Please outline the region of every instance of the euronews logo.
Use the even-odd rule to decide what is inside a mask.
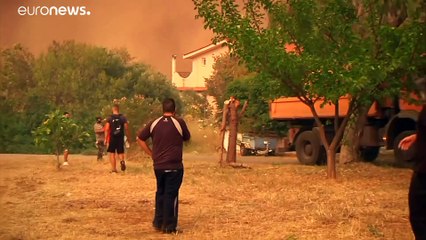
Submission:
[[[90,11],[85,7],[87,6],[20,6],[17,10],[18,14],[22,16],[77,16],[87,16],[91,15],[91,11]]]

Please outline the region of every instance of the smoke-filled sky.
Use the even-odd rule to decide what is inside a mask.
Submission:
[[[33,53],[38,54],[46,50],[49,44],[53,41],[73,40],[111,48],[127,48],[131,55],[137,59],[152,65],[154,69],[163,73],[170,77],[171,73],[171,54],[178,54],[179,59],[182,54],[210,43],[212,32],[203,29],[203,23],[201,19],[195,20],[196,11],[191,0],[47,0],[0,0],[0,47],[4,48],[12,46],[17,43],[21,43],[30,49]],[[85,11],[90,11],[90,15],[78,16],[43,16],[48,8],[40,9],[44,6],[68,7],[73,6],[86,6]],[[177,69],[188,70],[188,64],[180,61]],[[39,5],[38,16],[28,16],[27,6],[31,14]],[[25,14],[20,16],[18,10]]]

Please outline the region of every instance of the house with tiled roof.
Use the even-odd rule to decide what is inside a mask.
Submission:
[[[191,72],[178,72],[176,69],[176,60],[177,56],[175,55],[172,56],[172,83],[176,86],[178,90],[183,91],[191,91],[202,92],[207,90],[205,83],[205,79],[210,77],[213,73],[213,65],[217,57],[228,52],[229,51],[228,47],[224,45],[225,41],[223,41],[216,44],[211,44],[189,52],[183,55],[183,59],[192,61],[192,68]]]

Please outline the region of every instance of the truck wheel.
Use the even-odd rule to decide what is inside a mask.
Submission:
[[[248,150],[243,143],[242,145],[241,143],[240,148],[240,155],[243,156],[247,156],[248,154]]]
[[[395,139],[393,144],[394,152],[395,162],[399,164],[405,165],[412,161],[414,157],[414,148],[412,147],[405,151],[401,149],[398,147],[401,141],[406,137],[415,133],[415,131],[410,130],[408,131],[404,131],[399,134]]]
[[[361,147],[360,150],[360,155],[362,160],[367,162],[371,162],[375,160],[378,156],[380,150],[380,146],[367,146],[365,147]]]
[[[321,146],[320,141],[318,137],[314,132],[310,131],[305,131],[301,133],[298,135],[295,146],[296,150],[296,154],[299,162],[306,165],[313,165],[317,163],[319,163],[320,157],[320,155],[325,155],[321,153],[323,151],[323,147]]]

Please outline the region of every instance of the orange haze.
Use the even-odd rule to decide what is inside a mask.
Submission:
[[[196,13],[191,0],[124,0],[120,1],[114,0],[0,0],[0,48],[9,47],[16,43],[21,43],[36,54],[43,52],[52,41],[72,40],[113,48],[125,47],[135,58],[151,65],[157,70],[165,74],[170,78],[171,72],[171,55],[176,54],[180,55],[210,43],[212,35],[210,31],[204,30],[202,20],[194,20]],[[91,16],[20,16],[17,9],[21,6],[50,6],[85,6],[91,12]],[[188,69],[188,64],[181,61],[178,67]]]

